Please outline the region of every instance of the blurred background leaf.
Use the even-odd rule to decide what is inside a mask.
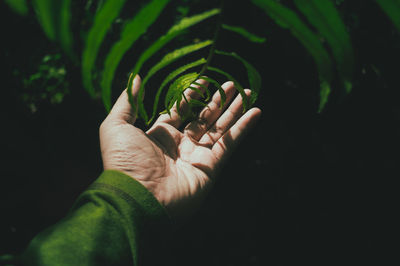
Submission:
[[[29,10],[27,4],[26,0],[5,0],[6,4],[14,11],[19,14],[24,16],[27,15]]]

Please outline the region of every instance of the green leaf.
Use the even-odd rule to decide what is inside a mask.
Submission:
[[[263,10],[279,25],[290,30],[293,36],[297,38],[312,56],[317,66],[320,81],[321,89],[326,88],[330,89],[333,77],[333,71],[331,59],[328,53],[322,45],[317,35],[312,32],[298,17],[293,11],[272,0],[252,0],[253,3]],[[320,112],[324,107],[325,103],[327,102],[329,93],[321,93],[320,104]]]
[[[208,66],[207,69],[208,70],[218,73],[224,76],[229,80],[233,81],[235,85],[235,87],[238,91],[242,97],[243,105],[243,114],[248,108],[248,99],[247,95],[246,95],[242,85],[231,75],[224,71],[218,68],[210,66]]]
[[[149,26],[153,24],[169,1],[170,0],[152,0],[145,5],[132,19],[125,24],[121,34],[120,40],[113,45],[105,60],[104,69],[102,75],[101,83],[103,102],[107,111],[111,110],[111,91],[112,83],[117,67],[123,56],[132,46],[138,38],[146,32]]]
[[[24,16],[27,15],[29,10],[27,5],[26,0],[5,0],[6,4],[14,11],[19,14]]]
[[[319,106],[318,113],[321,113],[327,102],[331,91],[330,85],[326,82],[321,82],[320,87],[321,87],[320,92],[320,102]]]
[[[217,54],[234,57],[236,59],[240,61],[245,67],[247,71],[249,81],[250,85],[250,88],[252,91],[250,98],[250,105],[253,105],[258,97],[259,92],[261,87],[261,77],[258,71],[247,61],[235,53],[233,52],[226,52],[218,50],[215,51],[216,55]]]
[[[295,3],[299,10],[306,16],[308,20],[327,41],[332,51],[337,67],[339,75],[343,83],[346,87],[346,93],[351,93],[352,85],[354,62],[354,55],[350,37],[340,16],[332,1],[328,0],[295,0]]]
[[[169,74],[162,82],[156,94],[153,106],[153,111],[152,116],[149,121],[146,121],[147,124],[150,124],[154,118],[155,118],[159,101],[160,96],[165,86],[179,75],[188,70],[195,67],[206,63],[206,59],[202,58],[198,60],[180,67],[174,71]]]
[[[173,39],[184,32],[188,28],[195,25],[200,22],[206,19],[219,13],[221,11],[218,9],[213,9],[203,13],[195,15],[191,17],[186,17],[182,19],[179,23],[170,28],[166,34],[162,36],[143,52],[133,68],[133,73],[138,74],[143,64],[153,55]]]
[[[84,86],[91,96],[94,97],[95,93],[94,87],[92,81],[92,71],[94,67],[98,52],[107,32],[112,24],[119,14],[126,0],[107,0],[96,14],[94,20],[93,24],[89,31],[85,45],[82,57],[82,74],[83,82]]]
[[[62,6],[60,12],[60,16],[59,20],[60,20],[58,35],[58,38],[60,42],[63,49],[71,56],[73,55],[72,48],[73,40],[71,26],[70,27],[71,21],[71,0],[62,0]]]
[[[377,3],[381,8],[387,15],[391,20],[399,32],[400,30],[400,1],[398,0],[376,0]]]
[[[212,40],[207,40],[205,41],[185,46],[167,54],[154,66],[149,70],[147,74],[142,81],[141,86],[139,92],[139,99],[141,99],[144,91],[144,87],[149,79],[157,72],[161,69],[172,63],[182,57],[188,54],[196,51],[212,44]],[[148,116],[144,107],[143,102],[139,102],[139,112],[141,117],[146,121],[148,121]]]
[[[182,98],[182,95],[185,90],[194,82],[198,75],[198,73],[194,72],[192,72],[181,76],[174,81],[170,86],[167,92],[165,99],[165,106],[168,113],[169,114],[170,114],[170,110],[173,106],[176,101],[178,113],[179,115],[179,105]]]
[[[226,96],[225,92],[222,88],[220,84],[215,80],[211,78],[205,76],[201,76],[200,78],[205,80],[211,83],[215,86],[216,86],[219,92],[221,97],[220,108],[221,109],[222,109],[226,101]]]
[[[226,24],[222,24],[222,28],[226,30],[234,32],[242,36],[248,40],[252,42],[259,43],[264,43],[266,40],[266,38],[260,37],[254,34],[249,32],[245,29],[241,27],[228,25]]]
[[[58,22],[57,19],[56,15],[58,14],[58,7],[59,3],[58,1],[46,0],[34,0],[33,4],[35,8],[36,13],[40,23],[45,33],[50,40],[56,40],[56,30]]]
[[[185,17],[176,24],[170,28],[166,34],[162,36],[143,52],[136,63],[132,71],[135,75],[139,73],[141,68],[146,61],[153,55],[172,40],[176,37],[183,33],[187,29],[208,18],[220,13],[220,9],[214,9],[189,17]],[[131,88],[128,88],[128,95],[130,103],[133,104],[132,95]],[[143,90],[139,90],[139,95],[142,96],[144,92]]]
[[[209,106],[205,103],[201,101],[194,99],[190,99],[189,104],[189,106],[195,106],[202,107],[206,107]]]
[[[70,55],[72,55],[72,32],[70,28],[70,22],[71,10],[70,12],[71,0],[60,0],[56,1],[48,0],[34,0],[33,4],[35,8],[39,21],[45,33],[50,40],[55,41],[59,41],[64,50]]]

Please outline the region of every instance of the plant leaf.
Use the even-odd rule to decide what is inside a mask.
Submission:
[[[201,76],[200,78],[205,80],[213,84],[216,86],[219,92],[221,97],[220,108],[221,109],[222,109],[226,101],[226,96],[225,92],[222,88],[220,84],[215,80],[211,78],[205,76]]]
[[[250,41],[256,43],[264,43],[266,40],[266,38],[260,37],[252,33],[241,27],[228,25],[226,24],[222,24],[222,28],[226,30],[234,32],[240,35]]]
[[[55,41],[59,41],[64,50],[70,55],[72,55],[72,33],[70,27],[70,10],[71,0],[60,0],[56,1],[48,0],[35,0],[33,3],[40,23],[45,33],[50,40]]]
[[[26,0],[5,0],[6,4],[14,11],[20,15],[24,15],[23,16],[27,15],[29,10],[27,5]]]
[[[350,93],[352,88],[353,71],[354,65],[354,55],[350,37],[340,16],[332,1],[328,0],[295,0],[294,2],[300,11],[306,16],[308,20],[327,41],[331,49],[336,62],[339,75],[345,87],[347,93]]]
[[[208,66],[207,69],[208,70],[218,73],[224,76],[229,80],[233,81],[235,85],[235,87],[238,91],[242,97],[243,105],[243,114],[248,108],[248,98],[244,91],[243,87],[233,76],[226,72],[218,68],[210,66]]]
[[[206,59],[202,58],[198,60],[180,67],[174,71],[169,74],[162,82],[156,94],[153,106],[153,111],[152,116],[149,121],[146,121],[147,124],[150,124],[154,118],[155,118],[159,101],[160,96],[165,86],[179,75],[191,68],[201,65],[206,63]]]
[[[138,38],[146,32],[148,27],[153,24],[169,1],[170,0],[152,0],[145,5],[132,19],[125,24],[121,34],[120,40],[113,45],[105,60],[104,69],[102,75],[101,85],[102,91],[103,102],[107,111],[111,110],[111,88],[114,75],[119,63],[126,52],[134,43]]]
[[[170,28],[166,34],[162,36],[143,52],[138,60],[135,65],[132,72],[138,74],[142,66],[149,58],[173,39],[184,32],[188,28],[195,25],[200,22],[206,19],[219,13],[221,11],[218,9],[213,9],[203,13],[195,15],[191,17],[185,17],[179,22],[175,25]]]
[[[312,56],[317,66],[320,81],[321,89],[325,90],[330,89],[333,76],[333,71],[331,59],[328,53],[322,45],[317,35],[314,34],[298,17],[293,11],[272,0],[252,0],[253,3],[263,10],[279,25],[290,30],[293,36],[297,38]],[[320,104],[318,113],[322,111],[327,101],[329,93],[324,93],[320,92]]]
[[[153,55],[172,40],[181,34],[187,29],[206,19],[219,13],[220,13],[220,9],[211,9],[211,10],[189,17],[185,17],[176,24],[169,29],[166,34],[162,36],[143,52],[137,61],[133,69],[134,76],[139,73],[141,68],[146,61]],[[128,87],[127,93],[128,93],[129,100],[132,105],[136,103],[133,102],[131,88]],[[142,88],[139,93],[140,100],[144,92]]]
[[[102,6],[95,16],[93,24],[88,34],[83,53],[82,58],[82,72],[83,84],[86,89],[93,98],[95,96],[95,92],[92,81],[92,73],[99,49],[108,30],[113,22],[119,14],[126,0],[107,0]]]
[[[149,70],[147,74],[142,81],[140,89],[138,98],[142,99],[141,98],[143,94],[140,94],[140,91],[144,92],[144,87],[148,80],[157,72],[161,69],[172,63],[182,57],[188,54],[196,51],[212,44],[213,43],[210,39],[205,41],[185,46],[167,54],[154,66]],[[141,117],[146,121],[148,121],[148,116],[143,104],[143,102],[139,102],[139,112]]]
[[[192,72],[181,76],[174,81],[170,86],[167,92],[165,99],[165,106],[168,113],[169,114],[170,114],[170,110],[176,101],[177,105],[177,109],[179,114],[179,105],[182,98],[182,94],[194,81],[197,77],[199,73],[193,72]]]
[[[62,48],[66,51],[68,55],[72,56],[73,55],[72,48],[73,39],[72,35],[72,31],[70,27],[71,15],[71,0],[62,0],[62,6],[60,12],[60,22],[58,34],[58,38],[61,44]]]
[[[387,15],[391,20],[399,32],[400,30],[400,1],[396,0],[376,0],[377,3],[381,8]]]
[[[57,19],[56,15],[58,14],[57,5],[59,1],[45,0],[34,0],[33,4],[38,17],[40,23],[45,33],[49,39],[55,41],[56,39],[56,30],[58,22]]]
[[[207,104],[201,101],[194,99],[190,99],[189,104],[189,106],[194,106],[205,107],[209,106]]]
[[[321,82],[320,87],[320,103],[318,112],[321,112],[326,104],[328,100],[329,96],[331,92],[331,88],[329,84],[326,82]]]
[[[247,71],[249,81],[250,85],[250,88],[252,91],[250,98],[250,105],[253,105],[258,97],[259,92],[261,87],[261,77],[258,71],[247,61],[235,53],[233,52],[226,52],[218,50],[215,51],[216,55],[217,54],[234,57],[236,59],[240,61],[245,67]]]

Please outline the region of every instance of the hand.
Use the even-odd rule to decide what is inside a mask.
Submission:
[[[213,97],[210,103],[200,112],[198,120],[190,122],[182,131],[178,130],[182,122],[177,113],[176,104],[171,111],[171,116],[167,114],[161,114],[151,128],[146,133],[134,126],[136,115],[128,101],[128,96],[126,90],[122,93],[109,114],[100,127],[100,143],[104,169],[112,169],[121,171],[138,181],[149,190],[166,209],[172,217],[178,218],[192,212],[201,201],[214,181],[221,166],[241,138],[251,127],[260,115],[262,110],[253,108],[242,114],[242,99],[239,94],[227,108],[235,93],[234,82],[227,82],[222,85],[227,98],[223,111],[219,108],[221,99],[218,91]],[[132,90],[134,99],[136,100],[141,81],[140,77],[136,75]],[[188,100],[199,97],[198,93],[188,89],[184,92]],[[183,112],[187,109],[186,101],[182,100],[180,107]],[[200,80],[198,82],[208,86],[207,82]],[[245,90],[246,95],[250,95],[251,90]]]

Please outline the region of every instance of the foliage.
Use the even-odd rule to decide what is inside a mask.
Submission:
[[[389,17],[398,30],[400,31],[400,1],[398,0],[375,0],[382,9]]]
[[[249,41],[257,43],[264,43],[266,40],[266,38],[260,37],[254,34],[249,32],[245,29],[241,27],[228,25],[226,24],[222,24],[222,27],[223,29],[231,31],[241,35],[249,40]]]
[[[259,45],[265,43],[266,38],[255,35],[239,25],[229,25],[223,22],[223,12],[230,12],[223,5],[195,15],[187,16],[189,8],[180,6],[175,9],[182,17],[164,34],[160,36],[146,49],[137,52],[138,56],[128,80],[128,93],[131,104],[139,108],[139,115],[148,125],[153,121],[159,109],[159,103],[166,87],[164,103],[165,112],[169,112],[170,107],[185,99],[183,92],[187,89],[197,90],[203,97],[201,101],[195,100],[189,101],[189,107],[203,106],[209,98],[210,90],[205,88],[205,95],[198,89],[190,85],[200,78],[205,79],[215,86],[224,100],[224,93],[219,83],[215,78],[205,74],[209,72],[233,80],[240,94],[244,95],[244,89],[240,82],[224,70],[211,65],[212,59],[216,56],[232,57],[242,64],[247,71],[250,88],[253,92],[250,101],[243,101],[244,111],[256,101],[261,87],[261,78],[255,67],[235,52],[228,52],[217,49],[218,36],[221,30],[229,31]],[[146,38],[148,29],[159,22],[166,8],[173,3],[168,0],[145,0],[130,19],[125,19],[120,30],[119,38],[111,42],[105,57],[102,71],[98,65],[99,51],[104,47],[108,34],[128,3],[124,0],[111,0],[97,1],[97,8],[91,16],[92,24],[83,35],[83,48],[81,52],[73,47],[80,47],[81,41],[72,36],[77,36],[71,25],[71,18],[73,14],[72,1],[68,0],[53,1],[45,0],[34,0],[31,5],[45,33],[50,40],[57,42],[73,61],[76,56],[81,57],[81,69],[83,85],[92,97],[97,97],[100,93],[107,111],[111,109],[113,79],[123,57],[142,38]],[[320,82],[320,101],[319,112],[323,111],[332,91],[339,90],[348,94],[352,91],[355,61],[351,37],[336,6],[346,1],[318,0],[293,0],[294,6],[287,5],[275,0],[252,0],[251,2],[282,28],[287,29],[305,48],[315,62]],[[171,52],[166,51],[164,56],[144,74],[142,69],[151,58],[157,56],[172,40],[187,41],[184,36],[192,27],[209,19],[213,19],[214,37],[208,40],[194,40]],[[142,99],[146,85],[153,76],[165,67],[169,70],[156,92],[150,117],[142,101],[133,102],[131,86],[134,76],[140,72],[144,76],[138,99]],[[377,3],[393,22],[400,31],[400,2],[396,0],[369,0]],[[4,1],[19,14],[26,15],[30,9],[26,1]],[[194,53],[198,58],[173,69],[169,69],[172,62]],[[204,47],[209,49],[207,58],[200,53]],[[198,67],[202,68],[198,71],[193,71]]]
[[[69,94],[69,85],[66,76],[66,68],[62,63],[60,54],[49,55],[44,56],[34,73],[29,74],[28,77],[23,78],[23,87],[20,94],[23,101],[27,104],[33,114],[37,111],[37,103],[46,100],[53,104],[57,104],[62,102],[65,95]],[[32,91],[32,88],[41,88],[41,91]],[[19,73],[14,73],[15,75],[19,75]]]
[[[156,20],[165,6],[170,1],[166,0],[152,0],[147,4],[129,21],[125,25],[122,31],[120,40],[114,44],[106,58],[101,82],[103,101],[106,108],[109,111],[111,107],[111,84],[116,69],[124,54],[142,34],[144,34],[149,26]]]
[[[61,0],[57,1],[47,0],[34,0],[33,3],[38,19],[41,24],[44,31],[49,39],[54,41],[58,41],[62,47],[68,54],[72,56],[72,32],[70,27],[71,15],[71,0]]]
[[[16,12],[21,15],[27,15],[28,13],[28,7],[26,1],[27,0],[5,0],[6,3]]]
[[[113,22],[117,17],[125,2],[125,0],[118,0],[116,1],[106,1],[102,7],[98,11],[95,16],[93,24],[88,33],[86,42],[82,57],[82,72],[83,84],[87,91],[94,97],[95,91],[92,82],[92,72],[94,67],[98,52],[108,30]]]

